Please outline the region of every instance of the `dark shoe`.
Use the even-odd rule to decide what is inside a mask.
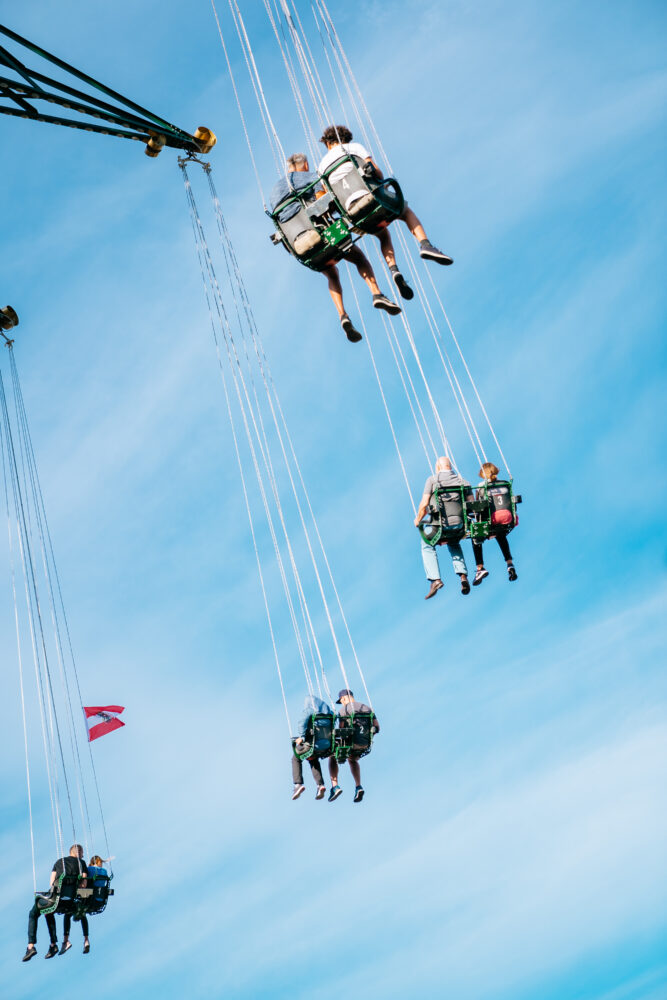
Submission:
[[[26,962],[36,955],[37,955],[37,951],[35,946],[31,946],[29,945],[24,956],[21,961]]]
[[[396,315],[401,313],[401,308],[395,303],[382,294],[375,294],[372,296],[373,300],[373,304],[374,308],[380,309],[385,311],[392,315]]]
[[[57,943],[52,943],[49,948],[45,955],[45,959],[49,959],[57,955],[58,955],[59,951]]]
[[[341,325],[346,334],[348,340],[353,343],[357,343],[363,339],[362,335],[359,331],[358,332],[347,314],[344,314],[341,318]]]
[[[443,582],[439,579],[437,580],[431,581],[431,586],[429,592],[425,596],[425,600],[432,598],[437,592],[437,591],[443,587]]]
[[[461,594],[465,595],[469,594],[471,589],[470,584],[468,579],[462,575],[461,578]]]
[[[508,568],[508,572],[509,582],[513,582],[517,580],[517,572],[514,566],[510,565]]]
[[[302,793],[305,792],[305,784],[295,784],[292,797],[293,801],[299,798]]]
[[[354,804],[355,803],[361,802],[364,796],[364,790],[362,786],[357,786],[355,792],[353,800]]]
[[[320,785],[322,786],[318,786],[315,798],[319,800],[323,799],[326,792],[326,789],[324,785]]]
[[[67,940],[68,941],[63,941],[63,943],[60,948],[59,955],[63,955],[72,947],[71,943]]]
[[[342,793],[342,788],[338,785],[333,785],[329,794],[328,801],[331,802],[335,801]]]
[[[473,586],[478,586],[489,574],[488,570],[483,567],[481,569],[477,569],[473,582]]]
[[[83,954],[88,954],[90,950],[90,944],[88,943],[89,944],[84,944],[83,950]]]
[[[425,240],[420,243],[420,258],[427,260],[431,260],[443,265],[449,265],[453,264],[453,259],[432,245],[428,240]]]
[[[402,298],[406,300],[411,300],[414,296],[414,292],[407,282],[404,277],[398,270],[392,273],[393,279]]]

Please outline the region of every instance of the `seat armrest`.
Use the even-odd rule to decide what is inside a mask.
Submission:
[[[310,205],[306,206],[307,215],[312,219],[317,219],[328,212],[334,202],[334,196],[329,192],[320,198]]]

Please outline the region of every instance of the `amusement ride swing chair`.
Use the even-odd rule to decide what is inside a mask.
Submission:
[[[292,743],[294,756],[301,761],[327,758],[333,756],[341,764],[351,757],[360,758],[370,753],[374,736],[373,724],[375,717],[374,712],[337,716],[332,713],[312,714],[306,730],[306,738],[303,744],[296,744],[294,739]]]
[[[63,873],[55,881],[49,892],[35,892],[35,898],[41,915],[55,914],[70,915],[76,922],[83,916],[95,915],[104,911],[110,896],[114,895],[114,889],[110,887],[112,875],[87,877],[83,875],[68,875]]]
[[[501,532],[510,533],[518,523],[517,505],[522,502],[522,497],[513,491],[512,480],[498,480],[492,483],[484,483],[477,487],[459,485],[435,486],[429,509],[419,528],[422,539],[432,547],[469,538],[474,542],[483,542]]]
[[[305,188],[295,191],[267,213],[272,220],[276,230],[270,237],[274,244],[281,243],[289,253],[306,266],[317,271],[341,259],[354,244],[366,234],[374,234],[400,217],[404,210],[405,200],[398,181],[394,178],[380,178],[371,163],[351,154],[344,154],[326,169],[323,175]],[[323,188],[325,192],[320,195],[315,192]]]

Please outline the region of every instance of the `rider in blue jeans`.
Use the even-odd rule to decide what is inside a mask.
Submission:
[[[437,459],[435,473],[427,479],[414,523],[418,527],[428,511],[434,489],[450,486],[471,486],[459,474],[453,471],[450,459],[444,456]],[[422,556],[425,572],[431,587],[424,599],[430,599],[443,587],[436,548],[430,545],[422,539]],[[447,543],[455,573],[460,577],[462,594],[468,594],[470,590],[466,564],[459,541]]]

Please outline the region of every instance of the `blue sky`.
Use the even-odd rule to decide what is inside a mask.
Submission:
[[[664,347],[665,15],[659,4],[361,2],[330,7],[398,176],[434,241],[454,256],[455,265],[434,275],[524,497],[520,530],[511,538],[520,580],[508,587],[498,552],[488,551],[489,579],[464,600],[452,576],[428,604],[410,509],[366,350],[351,348],[341,335],[323,283],[270,245],[209,5],[140,3],[1,6],[3,22],[185,128],[208,124],[220,139],[210,160],[276,381],[383,730],[363,769],[367,799],[353,807],[349,775],[335,807],[306,796],[292,804],[285,725],[179,172],[170,151],[150,161],[135,144],[3,119],[3,298],[21,313],[16,350],[86,702],[126,704],[126,728],[94,745],[116,866],[114,905],[92,924],[92,955],[65,958],[21,966],[31,875],[9,575],[0,614],[6,668],[0,847],[11,859],[0,906],[3,995],[20,1000],[45,987],[53,997],[331,998],[348,989],[373,998],[454,997],[460,1000],[656,1000],[665,995],[665,757],[663,451]],[[303,144],[262,9],[248,18],[285,146]],[[415,496],[428,472],[386,367]],[[38,853],[45,876],[53,860],[43,786]],[[460,436],[453,404],[434,374],[446,428]],[[248,96],[249,118],[269,187],[271,166]],[[294,662],[287,681],[293,715],[300,704],[302,681]],[[477,468],[461,446],[461,470],[472,479]],[[380,342],[383,327],[370,315],[370,334]]]

